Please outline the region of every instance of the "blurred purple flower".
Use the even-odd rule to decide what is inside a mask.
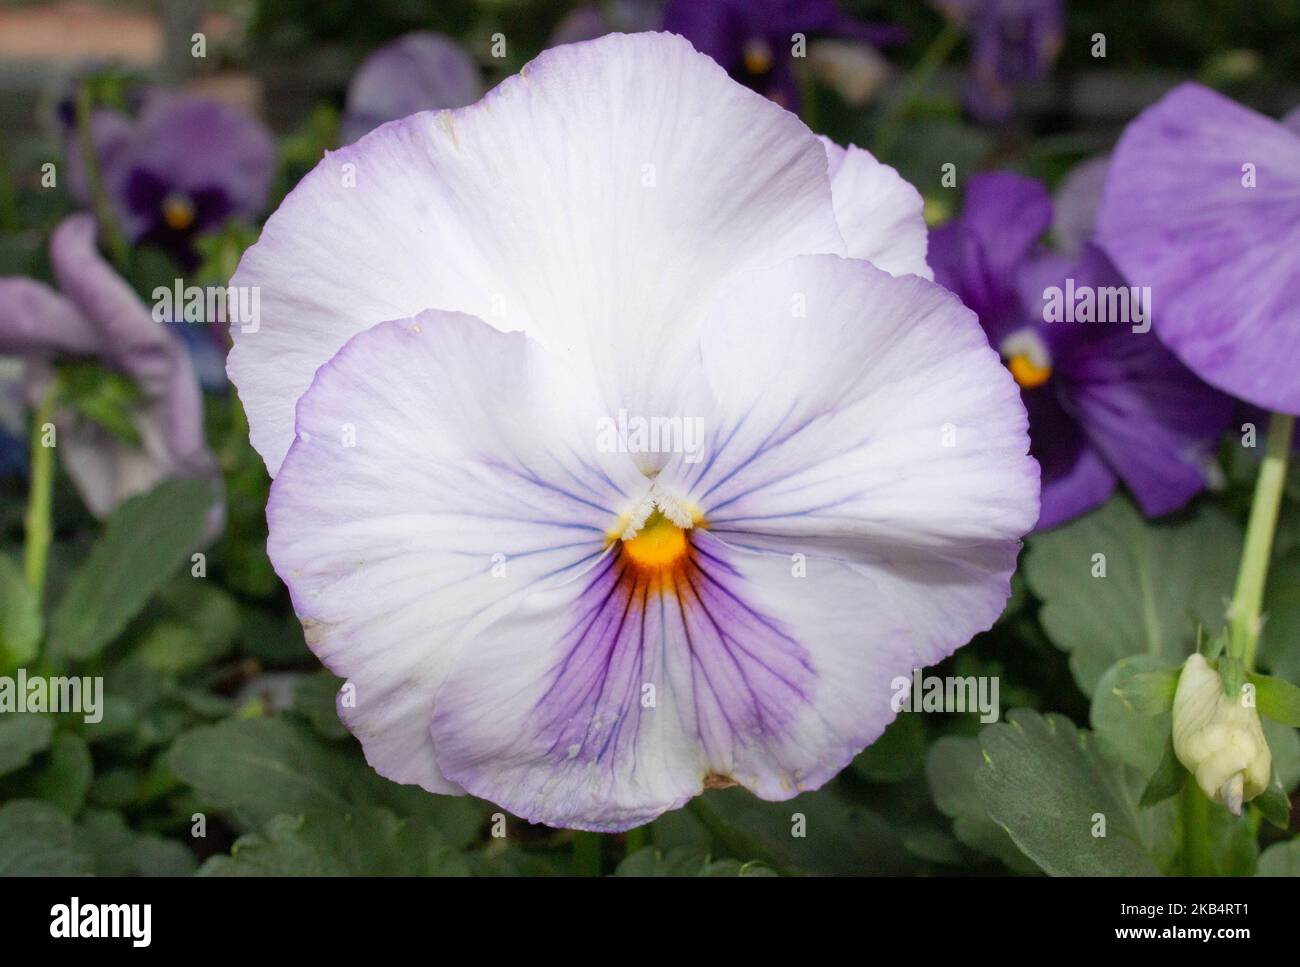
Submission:
[[[1042,507],[1038,530],[1054,527],[1104,502],[1121,478],[1149,517],[1177,510],[1207,485],[1206,467],[1229,418],[1230,402],[1187,371],[1153,335],[1117,321],[1045,322],[1044,291],[1050,287],[1096,290],[1127,285],[1096,245],[1084,244],[1075,259],[1040,251],[1039,240],[1052,221],[1052,204],[1042,184],[1012,173],[979,174],[969,182],[963,215],[931,234],[929,258],[937,281],[954,291],[979,317],[993,347],[998,350],[1020,385],[1030,420],[1031,452],[1042,465]]]
[[[1065,25],[1064,0],[932,0],[933,4],[950,19],[966,28],[972,38],[971,85],[967,88],[966,105],[973,115],[985,121],[1005,121],[1013,112],[1015,86],[1045,77],[1062,45]]]
[[[230,105],[193,95],[153,92],[146,98],[139,117],[131,118],[111,109],[99,109],[92,120],[93,139],[106,190],[127,238],[134,243],[157,245],[167,251],[187,270],[197,264],[194,238],[221,228],[230,217],[253,218],[264,208],[276,164],[275,145],[262,123]],[[69,144],[70,184],[74,195],[86,205],[91,201],[82,157],[75,138]]]
[[[1098,217],[1098,241],[1128,278],[1152,287],[1158,308],[1154,330],[1178,358],[1208,383],[1268,410],[1300,414],[1300,154],[1300,131],[1246,108],[1200,85],[1188,83],[1177,88],[1130,123],[1115,151]]]
[[[726,69],[734,79],[792,110],[798,103],[798,84],[793,68],[793,35],[841,37],[880,46],[904,40],[902,28],[864,23],[842,15],[835,0],[670,0],[664,15],[664,30],[680,34]]]
[[[548,46],[592,40],[612,32],[630,33],[657,30],[663,22],[663,11],[666,0],[607,0],[607,2],[587,4],[573,9],[561,20],[552,33]]]
[[[349,85],[340,135],[342,144],[350,144],[380,125],[420,111],[462,107],[477,101],[484,91],[478,66],[454,41],[437,33],[421,31],[407,34],[371,53],[355,72]]]
[[[102,258],[95,246],[96,225],[90,214],[76,214],[64,220],[53,233],[49,256],[60,291],[28,278],[0,278],[0,354],[25,358],[28,397],[39,397],[49,383],[51,362],[81,357],[97,358],[109,369],[131,378],[141,396],[132,420],[141,442],[132,447],[90,420],[66,412],[58,417],[59,449],[66,467],[91,511],[102,518],[127,497],[149,490],[166,477],[217,478],[215,460],[204,442],[201,395],[188,354],[182,343],[157,322],[129,285]]]

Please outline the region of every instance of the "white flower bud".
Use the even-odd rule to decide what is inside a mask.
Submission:
[[[1173,706],[1173,743],[1178,760],[1194,775],[1199,786],[1210,799],[1225,805],[1235,814],[1240,814],[1243,803],[1253,799],[1267,788],[1271,772],[1271,755],[1255,707],[1244,700],[1244,695],[1232,696],[1225,694],[1219,675],[1200,654],[1193,654],[1187,660],[1180,675]]]

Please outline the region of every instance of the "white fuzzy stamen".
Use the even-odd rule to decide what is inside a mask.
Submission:
[[[678,498],[668,493],[656,482],[650,490],[627,516],[628,522],[620,536],[622,540],[630,540],[636,536],[656,509],[668,520],[682,529],[690,529],[694,523],[694,518],[687,505]]]

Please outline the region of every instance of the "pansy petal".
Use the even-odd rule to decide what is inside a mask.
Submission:
[[[597,410],[574,393],[564,367],[521,334],[504,334],[459,313],[425,312],[410,320],[383,323],[352,339],[320,372],[298,406],[298,436],[273,486],[268,507],[270,558],[287,586],[315,654],[355,687],[355,703],[340,702],[340,713],[377,771],[396,781],[418,783],[433,791],[454,790],[439,773],[427,733],[434,697],[456,651],[458,636],[469,632],[473,621],[537,585],[560,580],[594,564],[608,544],[607,530],[648,485],[626,456],[596,452]]]
[[[438,698],[431,727],[440,765],[456,782],[534,822],[610,831],[631,828],[681,804],[710,785],[740,782],[765,799],[782,800],[825,783],[889,724],[894,681],[916,665],[904,631],[880,588],[844,562],[810,559],[803,577],[784,556],[740,551],[697,529],[687,560],[669,574],[643,571],[617,547],[593,571],[562,586],[533,594],[515,611],[493,623],[464,648]]]
[[[1049,384],[1023,394],[1029,416],[1032,445],[1031,452],[1041,468],[1041,508],[1036,530],[1042,531],[1055,527],[1101,505],[1114,490],[1117,482],[1115,475],[1089,440],[1075,418],[1064,408],[1055,384]]]
[[[1051,201],[1046,189],[1037,181],[1011,173],[995,172],[973,176],[967,188],[962,216],[930,234],[929,260],[937,282],[957,294],[964,304],[976,312],[991,340],[995,343],[1023,322],[1017,286],[1017,272],[1028,255],[1034,250],[1053,219]]]
[[[465,106],[480,98],[483,86],[478,68],[473,59],[450,38],[430,31],[415,31],[399,38],[369,55],[354,74],[349,84],[341,134],[344,143],[350,143],[381,124],[421,111]]]
[[[730,543],[791,553],[823,553],[853,561],[916,608],[917,652],[926,661],[936,660],[994,621],[1005,600],[1020,537],[1031,529],[1038,515],[1038,467],[1027,455],[1026,415],[1018,389],[987,342],[974,315],[944,289],[913,276],[894,278],[861,261],[811,255],[744,278],[718,300],[702,343],[704,369],[717,404],[706,420],[703,453],[678,455],[659,481],[701,516],[711,531]]]
[[[1231,399],[1198,379],[1158,339],[1148,323],[1105,320],[1043,324],[1047,329],[1070,333],[1068,350],[1058,354],[1053,385],[1044,388],[1058,394],[1091,443],[1125,483],[1148,516],[1157,516],[1177,510],[1206,487],[1208,470],[1231,415]],[[1122,291],[1127,283],[1097,246],[1086,245],[1079,259],[1067,263],[1053,256],[1043,259],[1043,270],[1026,270],[1027,277],[1049,278],[1062,288],[1068,275],[1079,289],[1099,294]],[[1033,289],[1041,293],[1046,286],[1037,283]],[[1036,439],[1040,427],[1031,424]]]
[[[1300,357],[1300,264],[1294,253],[1300,249],[1300,136],[1280,123],[1241,106],[1202,86],[1184,83],[1130,124],[1115,151],[1098,221],[1098,240],[1131,284],[1152,286],[1155,330],[1163,342],[1197,375],[1224,391],[1269,409],[1300,413],[1300,386],[1294,361]]]
[[[0,354],[7,355],[93,354],[99,347],[99,340],[95,331],[73,303],[46,285],[30,278],[0,278]]]
[[[1300,107],[1297,107],[1281,118],[1281,122],[1284,126],[1293,131],[1300,137]]]
[[[1081,254],[1084,245],[1092,239],[1097,210],[1103,193],[1110,162],[1109,156],[1100,156],[1081,163],[1073,168],[1058,188],[1053,198],[1053,210],[1052,235],[1061,254],[1072,257]]]
[[[277,163],[275,146],[269,131],[260,121],[230,105],[200,96],[158,92],[149,98],[129,135],[129,147],[119,152],[104,179],[115,197],[124,197],[129,180],[143,170],[175,190],[193,193],[219,187],[235,214],[250,217],[259,213],[264,206]],[[152,220],[126,206],[118,213],[132,237],[148,229]]]
[[[924,201],[920,193],[893,168],[878,161],[870,152],[852,145],[844,148],[822,137],[827,153],[835,215],[845,242],[847,256],[867,260],[893,275],[914,274],[932,280],[933,274],[926,260],[928,230],[923,215]]]
[[[733,273],[806,252],[839,252],[844,245],[834,221],[823,148],[797,118],[737,84],[681,37],[662,34],[615,35],[549,50],[474,106],[393,122],[328,157],[299,184],[245,255],[233,282],[261,288],[261,329],[235,332],[228,369],[248,412],[254,444],[274,475],[292,438],[292,409],[317,368],[352,335],[386,319],[403,318],[427,308],[468,312],[504,330],[522,329],[568,359],[574,378],[593,384],[607,413],[619,407],[646,414],[663,412],[678,388],[671,375],[685,371],[694,355],[701,307]]]
[[[204,439],[202,394],[188,353],[182,343],[155,320],[128,283],[106,262],[96,247],[97,226],[93,217],[85,213],[67,217],[54,231],[50,245],[51,265],[61,288],[96,330],[104,360],[136,381],[153,413],[152,419],[161,431],[169,457],[165,475],[205,476],[213,470],[214,462]]]

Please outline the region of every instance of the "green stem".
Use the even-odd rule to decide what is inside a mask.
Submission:
[[[104,183],[93,133],[93,102],[91,86],[88,81],[82,81],[78,87],[76,98],[76,129],[86,179],[105,250],[119,270],[126,271],[130,251],[116,221]]]
[[[602,855],[603,843],[601,834],[587,831],[575,831],[573,845],[573,867],[575,875],[582,876],[599,877],[602,872]]]
[[[876,155],[885,161],[896,142],[903,122],[912,106],[923,94],[935,75],[956,47],[962,36],[962,30],[949,21],[931,43],[910,73],[897,97],[892,100],[885,110],[876,141]]]
[[[51,511],[54,471],[54,446],[44,446],[44,426],[52,423],[58,395],[58,385],[56,380],[49,387],[34,413],[31,437],[31,474],[25,524],[24,573],[29,588],[39,608],[43,597],[49,547],[52,539]]]
[[[1212,876],[1215,872],[1209,846],[1210,800],[1203,794],[1194,779],[1190,778],[1184,784],[1181,803],[1183,842],[1183,858],[1184,876]]]
[[[1234,594],[1229,610],[1229,647],[1233,655],[1241,660],[1247,670],[1253,669],[1261,624],[1260,617],[1274,535],[1284,488],[1295,417],[1275,412],[1270,419],[1266,449],[1256,485]]]

